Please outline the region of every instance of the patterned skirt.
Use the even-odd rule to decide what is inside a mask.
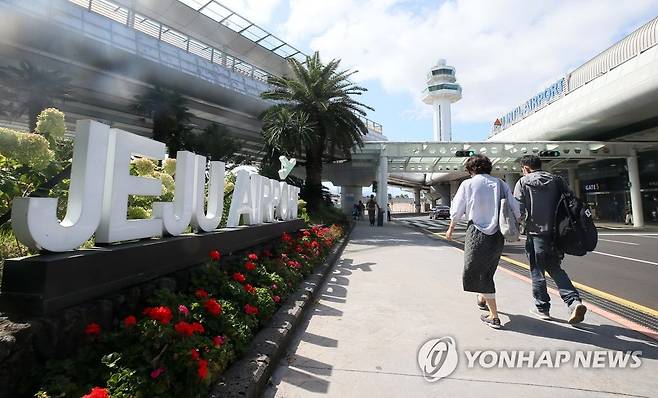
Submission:
[[[472,222],[469,222],[466,232],[465,240],[464,257],[463,286],[464,291],[483,293],[495,293],[494,275],[501,256],[504,244],[504,238],[499,231],[492,235],[488,235],[478,230]]]

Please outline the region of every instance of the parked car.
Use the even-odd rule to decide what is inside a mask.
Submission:
[[[437,206],[430,211],[429,216],[430,219],[448,219],[450,216],[450,207],[448,206]]]

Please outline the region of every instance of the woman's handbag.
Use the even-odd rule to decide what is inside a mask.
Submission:
[[[506,242],[515,242],[519,240],[520,233],[519,228],[519,224],[509,204],[508,198],[506,197],[505,192],[502,186],[503,181],[499,181],[499,185],[498,185],[500,197],[499,220],[499,228]]]

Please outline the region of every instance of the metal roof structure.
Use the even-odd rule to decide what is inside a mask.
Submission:
[[[465,175],[464,164],[469,157],[455,157],[456,151],[472,151],[477,154],[482,154],[490,158],[493,164],[493,173],[500,174],[511,172],[520,173],[519,158],[524,155],[533,154],[540,156],[544,162],[546,168],[553,171],[575,167],[579,164],[601,159],[626,158],[634,155],[638,152],[658,149],[658,142],[611,142],[589,141],[548,141],[526,142],[495,142],[487,141],[465,142],[386,142],[366,142],[361,151],[356,151],[352,160],[354,168],[373,168],[382,156],[387,157],[389,178],[392,183],[422,185],[427,186],[438,182],[452,180]],[[543,156],[545,151],[552,151],[551,156]]]

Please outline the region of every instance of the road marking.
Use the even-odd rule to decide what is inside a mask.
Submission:
[[[586,291],[594,295],[635,310],[642,313],[658,318],[658,310],[653,309],[631,301],[580,283],[572,280],[573,285],[580,290]],[[509,263],[528,270],[530,269],[529,265],[506,256],[501,256],[501,259]],[[434,233],[430,231],[426,231],[446,241],[444,234]],[[463,251],[463,250],[456,248],[458,250]],[[657,265],[657,263],[652,263]]]
[[[631,245],[639,246],[639,244],[637,243],[628,242],[612,240],[604,239],[597,239],[600,241],[610,242],[615,243]]]
[[[654,238],[658,238],[658,233],[600,233],[597,235],[602,236],[636,236]]]
[[[596,251],[592,251],[592,254],[593,253],[601,255],[608,256],[621,259],[632,261],[649,264],[652,265],[657,265],[658,267],[658,263],[645,260],[638,259],[622,256],[606,253]]]

